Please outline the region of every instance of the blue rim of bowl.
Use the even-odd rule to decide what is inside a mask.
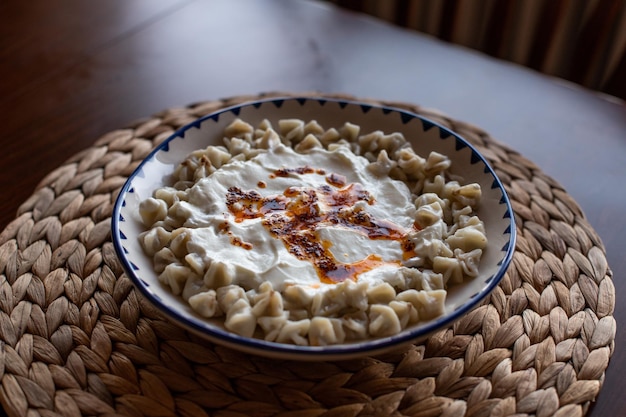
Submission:
[[[302,358],[310,356],[314,359],[332,358],[334,360],[360,353],[375,353],[393,347],[409,343],[428,336],[437,330],[453,323],[476,307],[501,281],[510,264],[514,253],[516,238],[516,229],[513,210],[507,193],[501,181],[484,156],[469,142],[453,131],[429,119],[401,108],[333,98],[300,96],[302,97],[277,97],[246,102],[225,108],[202,117],[180,128],[155,148],[136,168],[122,187],[114,205],[111,226],[114,249],[127,275],[144,296],[156,307],[179,324],[220,344],[228,345],[261,355],[268,352],[275,356],[282,354],[293,355]],[[493,179],[492,188],[498,188],[502,194],[500,204],[506,204],[506,210],[503,218],[509,218],[509,225],[503,233],[511,235],[501,250],[505,254],[498,264],[498,271],[486,280],[487,285],[465,302],[453,311],[438,318],[405,330],[396,335],[386,337],[326,346],[303,346],[266,341],[262,339],[244,337],[219,328],[213,327],[199,319],[193,322],[177,311],[170,308],[144,284],[127,258],[121,242],[120,229],[120,214],[125,198],[135,178],[157,153],[168,149],[170,142],[176,138],[183,137],[185,132],[192,127],[198,127],[205,121],[211,119],[216,121],[221,114],[232,112],[237,116],[242,108],[252,106],[258,109],[262,104],[272,103],[279,108],[286,101],[295,101],[302,105],[309,101],[315,101],[322,105],[328,102],[337,103],[342,109],[348,106],[360,106],[362,111],[366,112],[373,108],[380,109],[386,115],[393,113],[400,114],[403,124],[415,118],[419,120],[429,129],[435,127],[439,129],[441,138],[451,136],[462,146],[470,148],[473,158],[478,158],[485,166],[484,172],[490,174]]]

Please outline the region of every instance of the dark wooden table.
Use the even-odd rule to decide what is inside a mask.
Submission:
[[[626,219],[626,108],[623,102],[402,29],[320,3],[293,1],[111,0],[103,2],[32,0],[28,2],[9,0],[0,3],[0,188],[0,230],[13,219],[18,206],[30,195],[39,180],[73,154],[91,145],[100,135],[160,110],[204,100],[269,91],[304,91],[341,92],[364,98],[412,102],[439,109],[455,118],[478,125],[540,166],[545,172],[559,181],[580,205],[607,247],[609,264],[615,273],[617,334],[615,349],[600,396],[590,416],[614,416],[626,414],[626,397],[623,393],[623,375],[626,370],[626,332],[618,326],[626,319],[626,284],[622,278],[626,265]]]

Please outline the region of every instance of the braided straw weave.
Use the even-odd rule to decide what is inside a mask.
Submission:
[[[447,126],[469,140],[490,162],[510,193],[518,227],[517,247],[510,269],[491,297],[453,326],[430,337],[426,343],[379,357],[337,362],[316,363],[282,362],[243,354],[199,340],[168,321],[136,292],[117,261],[110,238],[110,218],[114,201],[125,180],[151,149],[184,124],[221,108],[268,95],[205,102],[184,108],[170,109],[124,129],[113,131],[48,175],[19,210],[18,216],[0,235],[0,400],[9,416],[95,415],[156,416],[286,416],[301,417],[362,416],[526,416],[582,416],[599,393],[614,345],[614,287],[601,242],[574,200],[554,181],[528,160],[494,140],[484,130],[412,104],[371,102],[405,108]]]

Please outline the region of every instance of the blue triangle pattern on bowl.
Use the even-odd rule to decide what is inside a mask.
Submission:
[[[452,136],[452,133],[446,129],[439,128],[439,135],[440,139],[446,139]]]
[[[190,127],[197,128],[195,129],[199,129],[201,128],[202,120],[196,120],[190,124]],[[168,141],[165,145],[168,149],[169,151],[169,143]],[[180,137],[184,139],[184,134],[181,136]]]
[[[415,118],[413,115],[406,113],[400,113],[400,116],[403,124],[406,124]]]
[[[364,114],[368,112],[372,109],[372,106],[363,104],[359,106]]]
[[[423,131],[425,132],[436,126],[435,124],[431,122],[424,119],[421,119]]]

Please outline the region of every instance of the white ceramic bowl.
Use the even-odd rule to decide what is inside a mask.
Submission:
[[[118,256],[127,274],[144,296],[170,318],[185,328],[213,342],[246,352],[275,358],[303,360],[336,360],[376,354],[407,344],[423,340],[434,331],[450,325],[473,308],[498,285],[510,263],[514,249],[515,233],[514,217],[510,203],[502,184],[484,158],[467,142],[453,132],[433,122],[403,110],[362,103],[328,99],[303,97],[256,101],[225,109],[202,118],[182,128],[159,146],[146,158],[126,182],[115,204],[112,222],[112,238]],[[182,298],[175,296],[165,287],[159,283],[150,258],[144,254],[137,238],[144,229],[138,214],[139,202],[153,195],[153,191],[163,185],[176,166],[192,151],[213,144],[221,144],[223,129],[238,116],[254,125],[266,118],[273,123],[284,118],[298,118],[304,120],[316,120],[325,128],[338,127],[348,122],[360,125],[362,132],[381,130],[387,133],[400,132],[410,141],[417,154],[426,155],[433,150],[449,156],[452,161],[452,172],[463,176],[466,182],[478,182],[484,192],[477,215],[484,221],[489,242],[481,260],[479,276],[449,289],[445,305],[446,313],[439,318],[410,327],[393,336],[324,347],[290,345],[243,337],[225,330],[220,319],[207,320],[196,314]]]

